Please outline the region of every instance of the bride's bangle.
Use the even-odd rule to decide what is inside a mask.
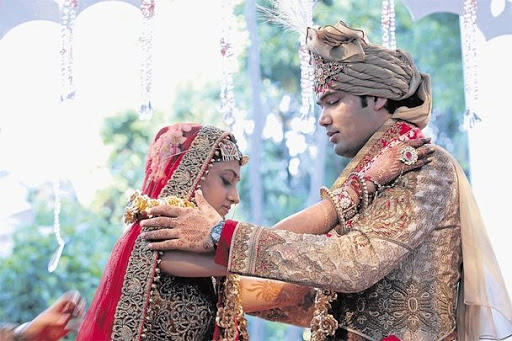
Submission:
[[[375,190],[373,193],[369,193],[372,195],[372,203],[375,198],[376,198],[383,187],[382,185],[371,177],[367,175],[364,175],[362,179],[366,182],[367,181],[373,183]]]
[[[367,175],[364,175],[363,178],[363,180],[370,182],[374,184],[376,190],[375,192],[381,191],[380,190],[383,186],[371,177]]]
[[[336,189],[332,191],[325,187],[322,187],[320,190],[322,199],[328,199],[333,205],[336,211],[338,217],[338,221],[340,225],[344,226],[346,222],[357,214],[357,208],[355,203],[353,199],[344,187]]]
[[[359,199],[359,202],[357,206],[359,211],[365,210],[369,204],[369,193],[367,185],[363,178],[363,174],[354,172],[349,174],[346,186],[352,188],[356,193]]]

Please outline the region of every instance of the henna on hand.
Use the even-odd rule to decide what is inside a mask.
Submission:
[[[210,229],[222,218],[206,201],[199,190],[196,193],[196,198],[197,208],[181,208],[162,205],[149,209],[147,214],[160,216],[147,219],[140,222],[142,227],[155,227],[159,229],[145,232],[141,234],[141,238],[150,241],[149,248],[153,250],[163,251],[168,250],[180,250],[198,252],[206,252],[213,251],[213,244],[210,237]]]
[[[425,138],[413,140],[403,141],[386,148],[370,162],[369,168],[364,172],[366,176],[370,178],[382,186],[390,183],[404,173],[417,169],[431,162],[432,161],[429,156],[435,151],[434,147],[424,145],[430,142],[430,138]],[[400,160],[400,155],[403,148],[409,146],[417,149],[418,159],[414,164],[407,165]]]

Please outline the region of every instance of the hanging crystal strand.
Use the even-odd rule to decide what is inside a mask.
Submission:
[[[155,4],[155,0],[141,0],[141,4],[140,8],[142,16],[142,31],[140,40],[141,46],[141,103],[139,111],[139,118],[145,120],[150,119],[152,115],[151,90],[152,92],[152,59],[153,21]]]
[[[61,19],[61,48],[60,52],[61,60],[61,89],[60,102],[63,103],[71,101],[75,98],[76,90],[74,82],[73,67],[73,32],[77,9],[77,0],[55,0],[59,4]],[[54,271],[57,267],[64,248],[65,243],[61,235],[60,224],[60,213],[61,209],[60,192],[60,178],[53,179],[54,205],[54,222],[53,229],[58,245],[48,264],[47,268],[50,273]]]
[[[56,178],[53,182],[54,202],[54,224],[53,229],[58,245],[57,249],[50,260],[48,266],[48,271],[51,273],[56,269],[63,251],[65,243],[61,235],[60,222],[61,200],[60,179]]]
[[[302,120],[304,120],[306,124],[312,123],[314,126],[314,117],[312,120],[312,115],[314,107],[313,94],[313,79],[314,81],[313,67],[310,62],[310,56],[306,46],[306,30],[303,30],[300,35],[299,54],[301,74],[300,85],[301,83],[301,106],[300,111]],[[302,18],[303,16],[307,28],[313,26],[313,9],[315,5],[315,1],[311,0],[303,0],[300,7],[303,13]]]
[[[466,109],[464,115],[464,127],[466,130],[474,127],[474,125],[482,120],[475,111],[475,107],[478,100],[478,70],[476,38],[476,22],[477,0],[464,0],[464,4],[462,22],[462,34],[464,77],[464,85],[466,105]]]
[[[395,14],[395,1],[393,0],[389,0],[389,48],[395,50],[396,48],[396,38],[395,33],[396,29]]]
[[[301,107],[300,109],[302,125],[305,131],[314,131],[315,124],[315,120],[312,114],[314,109],[313,92],[313,78],[314,80],[313,68],[310,64],[310,57],[306,47],[306,34],[307,28],[313,26],[313,10],[318,0],[269,0],[270,7],[266,8],[261,6],[258,7],[263,13],[269,21],[279,23],[286,28],[299,33],[299,53],[301,73]],[[312,124],[313,129],[309,129]]]
[[[383,0],[382,2],[381,19],[382,41],[383,46],[389,48],[389,1],[387,0]]]
[[[60,7],[61,23],[61,48],[60,52],[61,58],[61,93],[60,98],[61,102],[69,101],[74,99],[76,91],[74,83],[73,72],[73,55],[72,46],[74,22],[76,17],[77,0],[62,0],[58,2]]]
[[[234,92],[233,77],[235,61],[235,56],[233,46],[233,29],[234,25],[233,4],[233,0],[221,0],[221,26],[220,49],[222,60],[222,71],[220,97],[221,102],[220,107],[223,119],[228,126],[230,126],[234,123],[236,106],[235,101]]]
[[[392,49],[396,49],[396,41],[395,32],[396,28],[395,17],[395,4],[394,0],[383,0],[382,3],[381,21],[382,37],[382,44],[387,48]]]

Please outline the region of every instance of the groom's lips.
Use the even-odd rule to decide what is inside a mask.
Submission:
[[[333,143],[334,143],[333,141],[333,137],[338,133],[340,132],[338,131],[327,131],[326,135],[328,136],[330,142]]]
[[[333,136],[335,134],[340,132],[336,130],[328,130],[327,129],[326,134],[329,138]]]

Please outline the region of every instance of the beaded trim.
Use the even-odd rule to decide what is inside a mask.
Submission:
[[[221,329],[220,341],[239,341],[249,340],[247,328],[247,322],[244,314],[240,296],[240,277],[237,275],[231,274],[227,276],[223,286],[222,294],[224,299],[224,306],[218,306],[216,319],[216,323]]]

